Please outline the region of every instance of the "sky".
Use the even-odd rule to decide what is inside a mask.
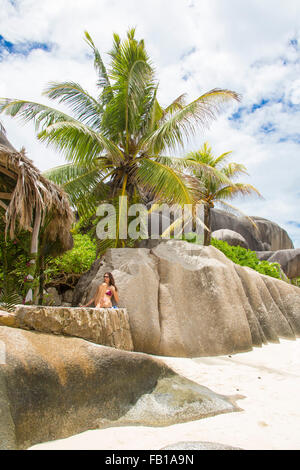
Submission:
[[[159,101],[165,106],[178,96],[185,92],[189,101],[214,88],[226,88],[238,92],[242,98],[240,103],[234,102],[225,106],[216,120],[210,123],[209,129],[201,129],[177,154],[182,155],[189,151],[199,149],[207,140],[216,156],[227,151],[232,151],[232,161],[244,164],[250,175],[243,177],[243,182],[253,184],[265,198],[250,197],[235,200],[233,204],[246,214],[270,219],[286,229],[296,248],[300,246],[300,0],[126,0],[0,0],[0,97],[26,99],[56,106],[41,94],[50,81],[76,81],[92,93],[96,92],[96,77],[89,48],[83,38],[85,29],[89,32],[106,62],[108,58],[106,53],[111,48],[113,31],[124,37],[129,28],[136,27],[136,38],[143,38],[154,65],[159,83]],[[65,163],[60,155],[36,140],[33,123],[23,125],[14,119],[1,116],[8,138],[17,149],[25,147],[27,154],[41,171]]]

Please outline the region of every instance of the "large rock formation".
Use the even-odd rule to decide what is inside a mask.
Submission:
[[[285,249],[290,249],[294,247],[292,241],[285,230],[275,223],[266,219],[259,217],[251,217],[255,223],[256,227],[245,217],[239,217],[224,211],[216,209],[211,209],[211,228],[212,232],[222,229],[229,229],[242,235],[248,244],[249,249],[256,251],[273,251]]]
[[[29,330],[34,330],[42,332],[78,337],[103,345],[131,351],[133,348],[128,315],[126,309],[97,309],[82,307],[77,308],[44,306],[28,306],[20,305],[16,307],[14,314],[0,314],[0,325],[12,326]]]
[[[235,264],[213,246],[205,247],[181,241],[170,240],[160,244],[151,250],[144,248],[133,249],[129,248],[108,250],[104,259],[95,263],[90,272],[85,274],[79,282],[75,290],[74,303],[85,302],[91,298],[102,279],[105,271],[112,271],[119,289],[120,305],[127,308],[135,352],[139,351],[162,355],[190,357],[220,355],[251,350],[253,345],[258,346],[269,341],[278,342],[278,337],[293,338],[300,333],[300,289],[282,281],[262,275],[253,270]]]
[[[273,251],[269,251],[257,252],[257,257],[261,260],[266,260],[269,262],[276,262],[280,264],[282,269],[287,276],[287,277],[291,279],[295,278],[300,277],[300,248],[296,249],[290,249]]]
[[[2,326],[0,330],[0,346],[6,353],[6,363],[0,366],[0,449],[25,449],[37,443],[63,438],[90,429],[110,426],[131,425],[162,426],[188,421],[216,414],[240,410],[234,403],[234,397],[224,397],[178,375],[163,363],[143,354],[126,352],[93,344],[81,339],[46,334]]]

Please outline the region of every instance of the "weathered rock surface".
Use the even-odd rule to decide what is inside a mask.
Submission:
[[[212,232],[222,229],[229,229],[242,235],[248,244],[249,249],[256,251],[273,251],[285,249],[290,249],[294,248],[293,243],[286,231],[277,224],[261,217],[251,217],[257,226],[257,230],[246,217],[239,217],[221,210],[215,209],[211,209],[211,228]]]
[[[213,246],[206,247],[181,241],[170,240],[157,246],[151,250],[143,248],[134,249],[129,248],[108,250],[104,259],[80,280],[76,288],[77,301],[85,302],[91,298],[102,279],[104,271],[112,271],[119,289],[120,305],[127,308],[135,351],[140,351],[159,355],[188,357],[221,355],[251,350],[253,346],[258,346],[268,342],[278,342],[280,337],[293,339],[300,334],[300,289],[280,280],[259,274],[253,270],[235,264]]]
[[[160,361],[141,353],[132,353],[93,344],[81,339],[52,335],[1,326],[0,331],[0,344],[4,344],[6,349],[6,364],[0,366],[0,449],[24,449],[38,443],[68,437],[86,430],[110,426],[136,424],[150,426],[175,424],[227,412],[238,411],[233,398],[218,395],[208,389],[186,379],[178,375]]]
[[[221,229],[213,232],[212,235],[213,238],[227,242],[230,246],[240,246],[247,249],[249,248],[248,244],[244,237],[238,233],[232,230],[226,229]]]
[[[62,296],[62,301],[65,303],[72,303],[73,293],[73,289],[70,289],[66,290]]]
[[[56,306],[60,306],[62,303],[62,299],[57,290],[55,287],[49,287],[47,290],[47,303],[50,305]]]
[[[97,309],[81,307],[77,308],[44,306],[30,306],[18,305],[15,310],[14,315],[0,317],[0,325],[13,326],[29,330],[34,330],[42,332],[78,337],[103,345],[131,351],[133,350],[133,346],[129,323],[128,315],[126,309]],[[12,323],[12,317],[14,317],[14,323]]]
[[[0,325],[15,327],[17,324],[16,318],[14,314],[6,311],[0,310]]]
[[[296,249],[290,249],[273,251],[269,251],[257,252],[257,257],[261,260],[266,260],[269,262],[278,262],[281,266],[282,269],[289,279],[300,277],[300,248]]]

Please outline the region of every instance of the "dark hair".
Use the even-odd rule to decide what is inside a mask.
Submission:
[[[118,290],[115,284],[115,281],[113,276],[111,272],[107,272],[104,274],[109,276],[109,280],[110,284],[111,285],[115,287],[116,291]]]

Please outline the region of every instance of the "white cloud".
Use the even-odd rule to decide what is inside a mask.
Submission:
[[[186,91],[190,100],[215,86],[232,89],[242,94],[242,103],[229,106],[222,116],[204,133],[200,132],[189,144],[186,150],[197,148],[208,139],[216,153],[234,149],[233,160],[246,164],[251,176],[247,180],[257,187],[266,199],[262,202],[252,199],[236,204],[250,213],[272,219],[285,227],[293,238],[296,245],[300,247],[300,229],[287,223],[293,221],[300,222],[299,202],[300,148],[300,14],[299,0],[252,0],[174,0],[167,2],[160,0],[109,0],[65,0],[61,2],[57,0],[16,0],[16,8],[7,0],[0,0],[0,34],[11,43],[35,42],[52,44],[51,52],[35,49],[28,55],[6,54],[0,62],[0,96],[19,97],[48,103],[40,94],[48,81],[76,80],[91,91],[95,90],[95,76],[87,45],[83,40],[83,31],[88,30],[103,54],[110,49],[112,32],[125,33],[129,26],[137,26],[137,36],[145,38],[146,44],[157,70],[160,87],[159,99],[165,104]],[[36,141],[33,126],[20,127],[17,122],[3,118],[10,140],[17,147],[25,146],[29,155],[41,170],[63,163],[62,158]],[[227,118],[239,109],[240,118],[235,121]],[[265,102],[261,107],[252,107]]]

